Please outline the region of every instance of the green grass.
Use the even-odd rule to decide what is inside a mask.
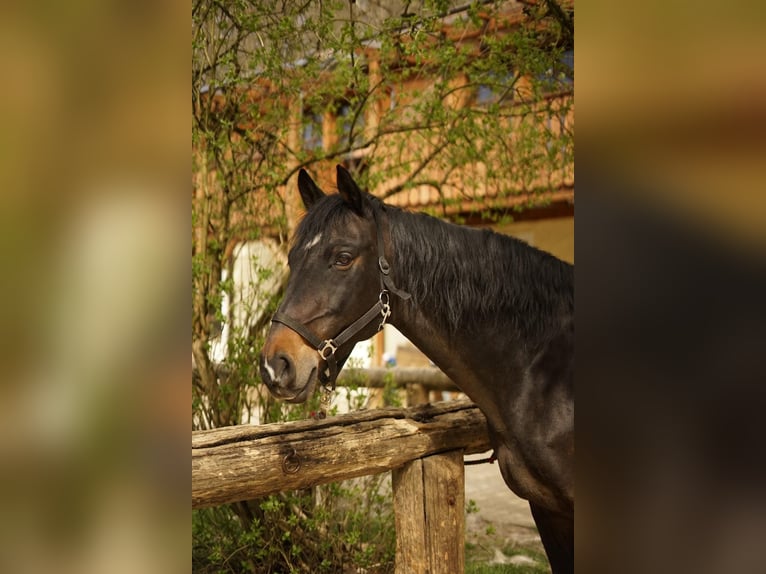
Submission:
[[[476,565],[466,565],[465,574],[527,574],[550,573],[549,568],[541,568],[528,565],[496,564],[478,564]]]
[[[535,560],[534,564],[527,563],[519,564],[491,564],[484,562],[466,562],[465,574],[550,574],[550,569],[544,555],[531,550],[506,548],[502,550],[504,555],[510,557],[517,555],[527,556]]]
[[[536,547],[511,546],[503,545],[503,539],[494,532],[484,532],[476,538],[476,542],[466,542],[466,557],[465,574],[550,574],[550,569],[546,557],[542,551]],[[535,563],[529,563],[525,561],[520,564],[491,564],[499,547],[504,557],[524,556],[532,559]]]

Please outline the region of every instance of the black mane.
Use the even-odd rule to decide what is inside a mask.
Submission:
[[[409,213],[395,208],[387,207],[391,229],[394,253],[391,262],[401,287],[411,293],[416,305],[420,306],[445,329],[452,333],[480,322],[506,322],[510,320],[521,336],[528,343],[544,339],[549,331],[557,329],[562,313],[572,317],[574,304],[573,266],[520,240],[485,229],[480,230],[451,224],[424,214]]]
[[[392,242],[390,260],[398,287],[410,293],[415,304],[419,306],[445,330],[453,333],[477,323],[509,321],[527,343],[544,340],[547,333],[558,328],[562,315],[572,317],[574,304],[573,266],[520,240],[485,229],[476,229],[455,225],[424,214],[412,213],[387,205],[366,194],[365,213],[371,217],[373,209],[384,209],[390,230]],[[335,226],[345,226],[353,214],[340,195],[332,194],[317,202],[297,228],[293,248],[304,245],[319,233]]]

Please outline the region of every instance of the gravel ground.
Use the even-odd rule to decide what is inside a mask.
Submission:
[[[466,503],[474,502],[479,511],[469,513],[466,518],[466,540],[475,547],[475,557],[479,559],[484,558],[488,563],[501,561],[502,551],[510,548],[532,550],[538,553],[544,552],[527,502],[518,497],[506,487],[497,464],[487,464],[465,466]],[[485,458],[491,453],[483,455],[471,455],[472,459]]]

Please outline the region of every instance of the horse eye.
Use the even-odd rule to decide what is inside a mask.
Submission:
[[[353,259],[349,253],[345,252],[340,252],[342,253],[337,254],[335,260],[335,265],[339,267],[346,267],[350,265]]]

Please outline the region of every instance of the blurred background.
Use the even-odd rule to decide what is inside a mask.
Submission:
[[[578,2],[577,41],[575,53],[578,134],[576,159],[579,188],[576,209],[577,374],[578,514],[576,530],[578,565],[586,572],[759,572],[766,568],[766,554],[758,539],[766,529],[764,457],[760,442],[766,428],[760,414],[766,404],[764,377],[766,261],[766,169],[765,158],[766,78],[757,68],[766,43],[759,30],[764,8],[751,3],[671,2],[612,3]]]
[[[0,386],[0,570],[4,572],[189,572],[188,434],[189,386],[188,325],[190,260],[188,251],[190,142],[189,57],[189,6],[178,2],[74,2],[5,3],[0,10],[0,62],[5,86],[0,97],[0,242],[2,253],[0,331],[3,374]]]

